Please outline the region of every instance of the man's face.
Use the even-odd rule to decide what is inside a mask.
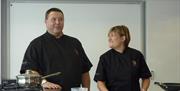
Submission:
[[[46,28],[47,26],[47,31],[56,36],[62,34],[62,32],[64,25],[64,15],[63,14],[59,12],[53,12],[55,11],[51,12],[50,12],[46,20],[45,19]]]

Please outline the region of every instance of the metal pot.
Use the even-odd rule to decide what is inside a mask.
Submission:
[[[55,72],[57,73],[50,74],[46,76],[43,76],[43,77],[38,74],[33,73],[29,73],[21,74],[16,76],[17,82],[17,84],[21,87],[37,87],[41,85],[42,80],[49,77],[54,76],[61,74],[61,72]]]

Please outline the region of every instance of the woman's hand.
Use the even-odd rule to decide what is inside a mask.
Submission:
[[[100,91],[108,91],[108,90],[106,86],[104,81],[97,81],[97,86],[99,90]]]
[[[46,81],[45,83],[41,84],[41,86],[45,89],[60,89],[61,91],[62,87],[60,85],[56,84]]]
[[[142,89],[140,90],[142,91],[146,91],[148,90]]]

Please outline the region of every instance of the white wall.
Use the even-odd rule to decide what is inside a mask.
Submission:
[[[147,49],[146,47],[147,60],[148,64],[150,67],[150,69],[154,70],[155,74],[154,80],[152,82],[156,81],[169,82],[179,82],[180,84],[180,0],[146,0],[146,28],[147,34],[146,41]],[[163,91],[162,89],[157,86],[153,84],[151,84],[150,89],[149,91]]]
[[[154,81],[169,82],[176,82],[180,83],[180,0],[147,0],[146,4],[146,15],[147,35],[147,60],[150,67],[154,72],[154,79],[152,82],[150,89],[150,91],[165,91],[153,84]]]
[[[12,3],[10,9],[10,78],[15,78],[15,76],[19,74],[19,72],[23,57],[26,49],[31,40],[40,35],[46,32],[46,28],[44,22],[44,17],[45,11],[51,7],[59,7],[64,12],[65,18],[65,22],[64,33],[73,36],[77,38],[81,41],[86,52],[89,58],[93,65],[93,67],[90,72],[92,85],[91,84],[92,91],[97,91],[96,84],[93,80],[94,74],[99,60],[99,56],[109,49],[107,42],[107,34],[109,30],[112,26],[119,25],[123,24],[128,26],[131,32],[132,40],[130,43],[130,46],[140,50],[143,52],[143,30],[142,32],[141,4],[87,4],[89,3],[81,4],[73,4],[69,3],[61,4],[52,3],[54,4],[40,3]]]

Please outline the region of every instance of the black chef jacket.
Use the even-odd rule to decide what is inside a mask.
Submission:
[[[60,75],[47,78],[48,81],[61,85],[63,89],[61,90],[64,91],[70,91],[70,88],[80,86],[80,85],[82,81],[81,79],[82,73],[88,72],[92,66],[92,65],[85,53],[83,48],[80,42],[75,38],[65,35],[57,39],[52,35],[47,32],[46,33],[39,37],[33,40],[28,47],[24,56],[23,62],[21,68],[20,73],[24,73],[26,71],[25,70],[29,69],[38,71],[42,76],[50,74],[57,72],[61,72],[62,74]]]
[[[140,51],[127,47],[123,53],[120,53],[116,51],[113,49],[111,49],[102,55],[100,56],[100,60],[98,64],[98,65],[94,79],[96,81],[104,81],[109,91],[140,91],[139,78],[147,78],[151,77],[151,74],[143,56]]]

